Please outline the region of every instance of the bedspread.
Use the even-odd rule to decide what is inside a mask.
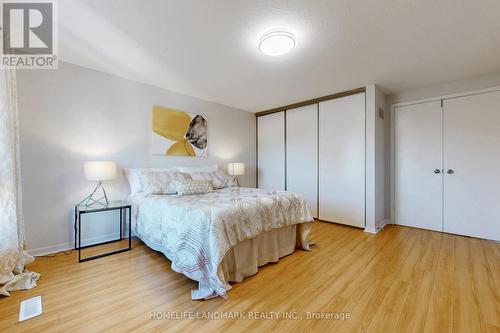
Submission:
[[[301,248],[309,250],[307,238],[311,228],[313,219],[303,198],[294,192],[278,191],[267,191],[259,189],[231,187],[214,191],[210,193],[201,195],[152,195],[143,197],[131,196],[135,221],[134,230],[148,246],[166,255],[172,262],[172,269],[187,276],[191,279],[199,282],[199,289],[192,291],[192,299],[200,299],[218,296],[226,297],[226,291],[231,288],[220,269],[220,265],[227,251],[238,243],[273,229],[298,224]]]

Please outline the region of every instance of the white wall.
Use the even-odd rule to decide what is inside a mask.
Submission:
[[[389,117],[389,113],[386,109],[386,97],[376,86],[375,105],[376,120],[375,129],[375,150],[376,152],[375,159],[375,225],[376,229],[381,227],[387,222],[389,217],[388,212],[386,209],[386,176],[387,178],[386,169],[386,155],[388,151],[386,148],[386,126],[385,119]],[[379,110],[382,114],[382,119],[379,114]]]
[[[230,161],[246,163],[246,174],[239,179],[242,186],[255,186],[255,115],[247,112],[168,91],[65,63],[60,61],[58,70],[40,70],[18,71],[18,99],[20,118],[21,159],[25,223],[29,249],[38,249],[32,253],[44,253],[70,247],[73,241],[73,206],[90,192],[96,184],[83,180],[83,161],[98,159],[115,160],[120,168],[117,180],[104,183],[112,200],[126,199],[129,185],[121,171],[122,167],[153,167],[226,163]],[[151,111],[153,104],[206,115],[208,122],[208,158],[199,158],[151,156]],[[94,238],[116,232],[116,222],[111,220],[105,222],[94,218],[85,238]]]
[[[370,85],[366,87],[366,222],[365,231],[375,233],[378,227],[382,226],[387,218],[385,206],[386,202],[385,187],[385,179],[386,175],[385,170],[385,120],[379,117],[379,108],[385,110],[385,95],[374,85]]]
[[[406,91],[396,94],[389,95],[387,98],[387,106],[399,103],[415,101],[417,100],[454,94],[470,91],[478,90],[498,86],[500,86],[500,73],[491,73],[491,74],[454,81]]]

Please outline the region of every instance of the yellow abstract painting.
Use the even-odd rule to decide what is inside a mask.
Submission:
[[[207,154],[207,121],[204,116],[200,115],[163,107],[153,106],[152,113],[152,153],[155,155],[180,156],[197,157],[205,157]]]

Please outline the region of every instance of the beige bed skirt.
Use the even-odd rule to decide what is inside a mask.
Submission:
[[[223,272],[225,281],[230,282],[240,282],[245,278],[256,274],[259,267],[271,262],[278,262],[280,258],[288,255],[294,252],[296,248],[300,248],[309,249],[301,238],[297,230],[304,225],[292,225],[263,233],[254,238],[246,240],[235,245],[227,252],[219,268]]]

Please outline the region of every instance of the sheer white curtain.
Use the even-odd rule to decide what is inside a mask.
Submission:
[[[14,70],[0,70],[0,295],[9,296],[9,291],[23,289],[28,289],[34,287],[40,275],[36,273],[25,270],[25,264],[32,262],[34,258],[24,251],[25,243],[24,223],[22,211],[19,154],[18,114],[17,105],[16,78]]]

